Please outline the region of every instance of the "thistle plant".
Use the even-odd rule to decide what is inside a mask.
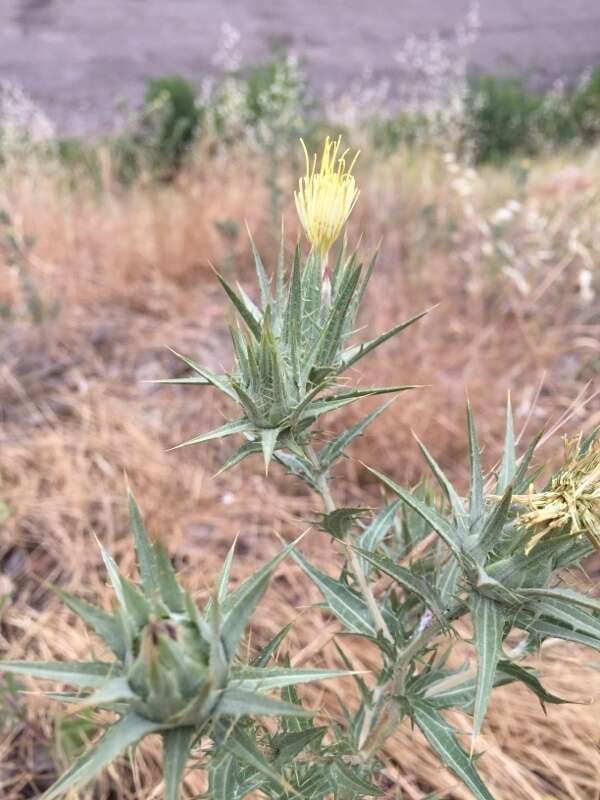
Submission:
[[[217,429],[195,436],[177,447],[237,436],[241,441],[222,466],[223,471],[256,454],[268,469],[273,462],[315,492],[323,502],[317,525],[330,536],[331,548],[318,566],[307,559],[294,542],[232,592],[227,589],[233,550],[229,553],[207,607],[200,611],[181,587],[161,544],[148,539],[133,499],[130,510],[142,586],[120,575],[109,555],[101,551],[118,601],[113,615],[61,592],[64,602],[84,619],[114,653],[112,662],[38,664],[3,662],[3,671],[63,681],[78,691],[49,695],[64,702],[112,711],[120,717],[91,750],[44,795],[48,800],[84,783],[122,751],[151,732],[162,735],[165,754],[165,798],[176,800],[189,756],[208,772],[209,800],[238,800],[255,795],[276,800],[348,800],[383,795],[386,765],[381,751],[402,725],[416,726],[442,761],[479,800],[494,798],[477,770],[477,745],[493,690],[508,683],[521,683],[544,705],[568,702],[548,691],[526,660],[549,639],[561,639],[600,650],[600,601],[567,583],[568,568],[579,566],[598,544],[600,521],[597,485],[600,454],[596,432],[568,447],[565,463],[539,492],[532,489],[541,472],[533,463],[540,434],[521,452],[517,447],[509,402],[502,460],[490,470],[483,466],[472,409],[466,408],[470,482],[466,497],[452,484],[425,444],[416,440],[435,483],[408,489],[370,466],[386,497],[386,505],[368,520],[369,508],[337,505],[330,476],[351,445],[389,404],[389,400],[324,444],[320,418],[370,395],[400,393],[416,386],[357,388],[345,373],[360,360],[421,318],[425,311],[365,341],[356,341],[356,317],[374,267],[374,258],[365,268],[343,240],[330,269],[329,256],[358,197],[355,182],[339,140],[326,142],[320,165],[310,158],[295,201],[312,249],[304,259],[298,245],[287,268],[283,243],[272,280],[252,243],[259,293],[257,300],[218,277],[238,319],[231,331],[234,359],[229,373],[217,374],[179,353],[191,374],[164,382],[218,390],[237,406],[237,416]],[[339,622],[340,633],[358,637],[377,654],[377,669],[361,674],[340,640],[335,643],[344,670],[292,669],[286,660],[272,664],[290,626],[286,626],[249,664],[238,654],[240,642],[274,569],[285,558],[293,558],[323,596],[322,607]],[[349,674],[355,682],[357,707],[320,726],[295,692],[296,684]],[[449,710],[463,712],[471,732],[471,746],[466,748],[446,716]],[[472,667],[457,659],[453,650],[459,637],[473,650]]]

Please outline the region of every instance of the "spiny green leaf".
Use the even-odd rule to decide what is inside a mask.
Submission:
[[[393,523],[402,501],[399,499],[386,506],[364,531],[357,540],[359,547],[369,552],[374,551],[384,539],[392,527]],[[372,565],[361,557],[361,563],[363,571],[368,575]]]
[[[158,578],[162,600],[171,611],[178,613],[182,613],[185,609],[185,600],[184,593],[179,583],[168,554],[161,541],[157,541],[154,545],[158,574]]]
[[[321,740],[327,730],[326,726],[317,728],[309,727],[298,731],[289,732],[277,735],[273,739],[273,745],[277,753],[275,764],[285,767],[291,764],[296,757],[308,746]]]
[[[119,571],[113,559],[103,546],[98,542],[102,558],[108,573],[110,581],[118,601],[118,612],[128,647],[131,645],[135,632],[136,624],[136,618],[135,609],[132,609],[131,604],[130,592],[128,593],[125,588],[125,580]]]
[[[477,524],[484,513],[483,476],[479,447],[473,414],[470,403],[467,401],[467,419],[470,465],[470,481],[469,510],[470,526],[471,532],[474,532]]]
[[[336,786],[341,788],[345,791],[352,792],[353,796],[363,797],[366,793],[370,796],[380,796],[384,793],[371,782],[364,779],[357,768],[345,764],[339,759],[332,764],[333,780]]]
[[[460,543],[457,533],[437,511],[417,498],[411,493],[401,487],[388,477],[374,469],[367,467],[367,469],[389,488],[393,492],[397,495],[411,508],[422,517],[425,521],[444,541],[448,546],[455,557],[460,563],[463,559],[463,554],[461,550]]]
[[[337,438],[323,447],[319,453],[319,461],[323,468],[327,469],[341,456],[352,441],[363,434],[367,427],[385,410],[394,402],[395,397],[384,403],[357,423],[341,433]]]
[[[263,263],[252,236],[248,230],[255,266],[258,281],[261,295],[261,303],[264,310],[271,302],[271,290],[270,281],[265,270]]]
[[[418,437],[414,436],[420,449],[427,461],[430,468],[449,501],[458,528],[464,536],[467,531],[467,527],[466,523],[467,513],[463,501],[454,488],[439,465]]]
[[[596,611],[600,611],[600,600],[588,595],[582,594],[568,588],[559,588],[561,587],[549,588],[542,587],[540,588],[527,588],[519,589],[520,594],[526,598],[530,597],[534,598],[538,597],[543,598],[563,600],[569,603]]]
[[[477,654],[478,667],[474,714],[474,726],[473,735],[478,737],[486,713],[490,695],[493,688],[496,671],[502,652],[502,646],[505,618],[505,612],[503,608],[492,600],[478,593],[473,593],[471,600],[471,612],[474,630],[474,642]]]
[[[537,618],[523,614],[516,616],[515,623],[516,626],[528,632],[531,632],[542,638],[556,638],[585,645],[593,649],[600,651],[600,639],[580,632],[570,627],[560,623],[541,618]]]
[[[359,548],[353,548],[366,560],[375,567],[395,580],[405,589],[416,594],[428,607],[439,620],[443,618],[440,600],[434,588],[429,586],[428,582],[420,576],[415,574],[408,569],[398,565],[388,557]]]
[[[357,287],[360,276],[361,269],[359,265],[353,270],[349,270],[338,293],[333,302],[326,322],[323,328],[321,335],[315,344],[312,352],[307,356],[307,366],[309,370],[315,365],[330,365],[335,361],[336,355],[340,347],[346,320],[349,311],[352,298]]]
[[[269,465],[274,453],[278,437],[281,429],[279,428],[272,428],[268,429],[261,429],[260,433],[261,443],[265,467],[265,472],[268,474]]]
[[[160,583],[158,573],[158,567],[155,553],[144,526],[139,509],[133,494],[129,491],[129,505],[130,525],[133,533],[138,566],[144,591],[151,597],[158,597],[160,593]]]
[[[531,460],[545,430],[541,429],[533,438],[525,453],[518,461],[518,465],[513,482],[513,489],[514,493],[518,493],[528,488],[529,481],[527,474]]]
[[[211,800],[237,800],[241,796],[238,792],[238,785],[235,760],[230,754],[225,754],[218,758],[213,758],[209,765],[209,791]]]
[[[351,532],[356,520],[370,510],[366,507],[340,507],[329,513],[321,515],[319,521],[320,528],[334,537],[338,539],[345,539]]]
[[[41,800],[53,800],[72,790],[79,789],[87,783],[99,772],[108,765],[121,753],[147,735],[160,729],[160,725],[155,722],[143,718],[134,713],[129,713],[111,726],[97,744],[86,753],[46,792],[42,796]]]
[[[251,739],[237,727],[231,729],[225,728],[224,740],[222,746],[236,758],[265,775],[279,785],[286,787],[287,784],[284,778],[277,772],[276,772],[257,749]],[[221,726],[222,731],[225,726]]]
[[[163,733],[164,795],[164,800],[179,800],[186,766],[193,742],[197,734],[196,730],[192,726],[175,728]]]
[[[567,625],[580,632],[592,637],[596,638],[600,641],[600,619],[569,602],[557,597],[543,599],[531,605],[533,611],[561,624]]]
[[[248,691],[240,689],[228,687],[219,700],[218,706],[219,714],[237,717],[246,715],[251,716],[291,716],[296,717],[300,716],[309,717],[313,716],[312,712],[300,709],[296,705],[262,695],[252,690]]]
[[[292,627],[292,623],[288,623],[263,647],[252,662],[255,667],[265,667],[265,666],[278,649],[288,634]]]
[[[261,452],[262,449],[260,441],[249,441],[241,446],[229,457],[216,474],[219,475],[238,464],[248,456]]]
[[[399,324],[373,339],[350,348],[343,353],[342,359],[345,370],[356,363],[370,352],[396,335],[400,333],[426,315],[432,309],[428,309]]]
[[[235,393],[229,385],[226,377],[222,377],[217,375],[205,367],[202,366],[188,357],[181,354],[171,348],[168,348],[176,357],[183,361],[206,381],[210,384],[217,388],[232,399],[236,399]]]
[[[220,609],[225,602],[229,588],[229,583],[237,539],[236,539],[229,549],[226,556],[220,571],[215,588],[214,595]],[[204,616],[209,618],[214,598],[210,597],[204,609]]]
[[[83,620],[107,645],[117,658],[122,661],[125,655],[125,644],[122,627],[119,621],[116,617],[93,605],[86,602],[63,590],[53,587],[53,589],[67,606]]]
[[[437,582],[437,587],[443,608],[447,608],[451,605],[457,590],[459,580],[461,573],[461,568],[458,561],[451,559],[444,566],[440,571]]]
[[[497,494],[504,494],[514,477],[516,469],[516,452],[513,417],[510,396],[509,394],[507,401],[505,432],[503,455],[498,474],[498,479],[496,491]]]
[[[116,703],[133,700],[135,696],[129,685],[127,678],[121,674],[106,680],[104,684],[99,687],[88,696],[80,698],[79,704],[83,707],[106,707]]]
[[[237,540],[235,540],[228,552],[221,569],[216,587],[217,599],[219,604],[223,604],[227,596],[228,589],[230,578],[231,569],[235,552]]]
[[[420,699],[411,698],[411,713],[415,722],[422,732],[432,748],[437,754],[445,765],[454,772],[473,794],[477,800],[494,800],[494,799],[477,772],[471,760],[459,744],[452,728],[430,703]]]
[[[243,634],[249,620],[260,600],[268,584],[271,575],[276,566],[289,554],[293,551],[293,544],[284,548],[272,559],[260,569],[243,582],[227,599],[223,606],[223,615],[221,631],[221,637],[225,647],[228,659],[232,657]]]
[[[353,679],[359,689],[363,701],[363,705],[371,703],[372,693],[368,688],[365,682],[356,671],[351,661],[340,645],[339,642],[334,639],[333,643],[345,666],[352,675]]]
[[[227,295],[256,340],[259,340],[261,335],[261,328],[254,315],[248,306],[244,301],[221,275],[217,274],[217,277]]]
[[[502,674],[508,675],[511,679],[520,681],[538,697],[542,706],[546,703],[553,704],[565,704],[575,702],[564,699],[547,691],[543,686],[531,668],[524,667],[516,663],[502,659],[498,665],[498,671]]]
[[[195,444],[203,443],[215,439],[220,439],[234,434],[250,432],[254,427],[245,416],[236,420],[227,423],[220,427],[194,437],[169,449],[174,450]]]
[[[510,483],[505,491],[501,500],[496,505],[492,513],[488,515],[473,549],[476,560],[483,564],[487,556],[497,543],[504,529],[511,508],[512,494],[512,486]]]
[[[382,394],[401,392],[421,387],[411,385],[409,386],[381,387],[372,387],[367,389],[355,390],[351,392],[332,396],[318,400],[308,405],[304,410],[300,416],[300,420],[309,419],[316,419],[326,413],[339,409],[364,397],[374,396]]]
[[[371,620],[369,612],[363,600],[354,592],[346,586],[342,584],[318,570],[297,551],[293,551],[292,556],[320,590],[332,611],[350,632],[376,636],[376,631]]]
[[[56,681],[83,688],[98,688],[103,686],[111,676],[118,673],[118,668],[115,664],[100,662],[40,662],[18,661],[1,661],[0,666],[0,672],[15,674],[28,675],[39,679]]]
[[[246,667],[232,673],[230,677],[229,686],[247,691],[262,692],[317,681],[349,676],[350,672],[345,670],[315,669],[296,669],[284,667],[272,667],[260,668]]]

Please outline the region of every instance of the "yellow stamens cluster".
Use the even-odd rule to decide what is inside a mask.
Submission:
[[[299,180],[299,189],[294,195],[298,214],[307,237],[324,261],[329,250],[338,237],[354,206],[359,194],[352,171],[358,157],[358,151],[347,169],[346,164],[347,149],[340,154],[341,136],[334,142],[328,136],[325,141],[319,169],[317,171],[317,154],[313,155],[312,164],[305,145],[301,139],[306,161],[306,175]]]
[[[515,501],[525,506],[528,510],[517,519],[520,524],[533,529],[533,534],[526,547],[527,554],[540,540],[552,533],[566,532],[573,536],[586,535],[596,549],[600,549],[600,439],[589,447],[585,453],[581,450],[581,437],[565,443],[565,466],[552,480],[548,490],[536,493],[532,491],[528,494],[514,497]]]

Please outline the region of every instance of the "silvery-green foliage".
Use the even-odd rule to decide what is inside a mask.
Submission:
[[[188,756],[204,737],[213,742],[210,763],[216,765],[233,753],[240,769],[250,771],[254,783],[266,781],[280,789],[287,785],[278,761],[267,759],[246,732],[249,724],[257,725],[261,717],[292,718],[298,728],[311,727],[311,712],[301,707],[290,689],[298,684],[344,675],[345,671],[269,666],[270,657],[284,636],[277,638],[253,663],[247,664],[237,654],[251,616],[267,587],[271,574],[293,547],[286,547],[233,591],[228,590],[233,548],[228,555],[212,597],[204,609],[198,608],[190,595],[180,585],[167,554],[160,542],[151,542],[146,533],[135,500],[130,497],[130,514],[141,584],[136,584],[121,574],[111,556],[101,547],[102,557],[116,597],[116,606],[110,613],[60,590],[64,603],[81,618],[104,643],[113,656],[110,661],[65,662],[2,662],[2,671],[66,684],[73,689],[68,692],[50,692],[49,696],[64,703],[114,712],[118,718],[95,744],[44,795],[45,800],[51,800],[86,784],[116,757],[149,734],[158,733],[163,738],[166,800],[178,800]],[[272,692],[287,693],[286,697],[274,697]]]
[[[85,783],[123,751],[153,732],[164,738],[165,800],[177,800],[190,754],[209,776],[208,800],[242,800],[256,792],[272,800],[352,800],[378,796],[386,786],[380,749],[402,724],[419,728],[431,748],[478,800],[494,800],[477,769],[475,747],[495,688],[519,682],[543,705],[567,702],[547,690],[525,660],[548,638],[565,639],[600,651],[600,601],[563,583],[566,568],[579,565],[592,549],[584,531],[567,526],[531,543],[531,532],[523,522],[521,502],[540,470],[532,466],[539,435],[522,452],[517,449],[509,403],[502,460],[489,472],[483,466],[473,413],[466,408],[471,482],[466,496],[454,486],[425,444],[417,442],[434,481],[407,488],[373,468],[386,497],[379,512],[362,505],[337,507],[329,485],[332,471],[354,442],[389,405],[388,401],[325,443],[317,427],[323,415],[370,395],[399,392],[412,386],[359,389],[339,379],[361,359],[424,315],[420,314],[365,342],[354,342],[356,315],[372,271],[342,247],[330,273],[312,252],[303,267],[298,247],[288,273],[282,252],[272,281],[253,245],[259,293],[257,301],[219,277],[239,320],[231,331],[235,361],[229,373],[217,374],[181,355],[191,375],[163,382],[215,388],[237,404],[238,416],[217,429],[191,438],[185,446],[240,434],[244,441],[222,467],[228,469],[252,454],[261,453],[267,466],[273,460],[320,495],[324,510],[313,520],[345,558],[337,573],[330,566],[340,562],[327,553],[315,564],[292,543],[231,593],[228,588],[233,549],[227,556],[210,602],[200,610],[182,588],[161,545],[149,541],[133,499],[130,510],[142,586],[122,576],[106,551],[101,551],[118,602],[112,614],[62,592],[63,601],[87,623],[113,653],[111,662],[2,663],[2,671],[63,682],[76,691],[49,694],[62,702],[112,710],[119,717],[94,746],[44,796],[49,800]],[[321,607],[339,623],[340,632],[357,638],[376,651],[379,666],[369,675],[357,670],[341,637],[334,643],[345,671],[291,668],[288,661],[273,662],[292,624],[286,625],[249,664],[238,656],[239,645],[273,571],[286,555],[293,559],[322,594]],[[351,673],[358,703],[319,720],[300,704],[296,684]],[[473,669],[451,656],[460,630],[472,630]],[[461,711],[470,721],[473,747],[467,749],[446,714]],[[580,443],[581,452],[595,445],[595,433]],[[563,468],[561,486],[572,474]]]
[[[221,275],[219,280],[238,317],[238,323],[230,329],[235,358],[232,371],[219,376],[186,356],[177,354],[192,371],[191,377],[165,380],[161,382],[194,385],[211,385],[238,404],[240,416],[216,429],[193,437],[178,447],[197,444],[238,434],[247,440],[227,461],[223,469],[236,465],[248,455],[262,451],[267,468],[273,457],[312,486],[315,482],[315,468],[306,457],[306,445],[311,442],[315,423],[324,415],[353,403],[365,396],[399,392],[414,388],[410,386],[348,388],[340,383],[340,376],[370,352],[421,318],[420,314],[369,341],[350,345],[358,307],[372,273],[374,258],[365,270],[354,252],[348,255],[342,246],[332,272],[331,285],[325,288],[320,259],[313,250],[302,269],[299,247],[295,251],[291,270],[286,274],[283,251],[280,256],[274,282],[269,278],[259,254],[253,244],[254,258],[261,299],[255,303],[239,285],[235,290]],[[327,469],[342,455],[346,447],[376,417],[375,413],[323,449],[319,471]]]

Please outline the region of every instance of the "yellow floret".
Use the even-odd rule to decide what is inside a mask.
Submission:
[[[299,217],[308,239],[324,261],[329,250],[338,237],[354,206],[359,194],[352,171],[358,157],[358,151],[347,169],[346,164],[347,149],[340,154],[341,136],[334,142],[328,136],[325,141],[319,169],[317,171],[317,154],[314,155],[311,163],[305,144],[301,139],[306,161],[306,175],[299,180],[299,188],[295,195],[296,206]]]

